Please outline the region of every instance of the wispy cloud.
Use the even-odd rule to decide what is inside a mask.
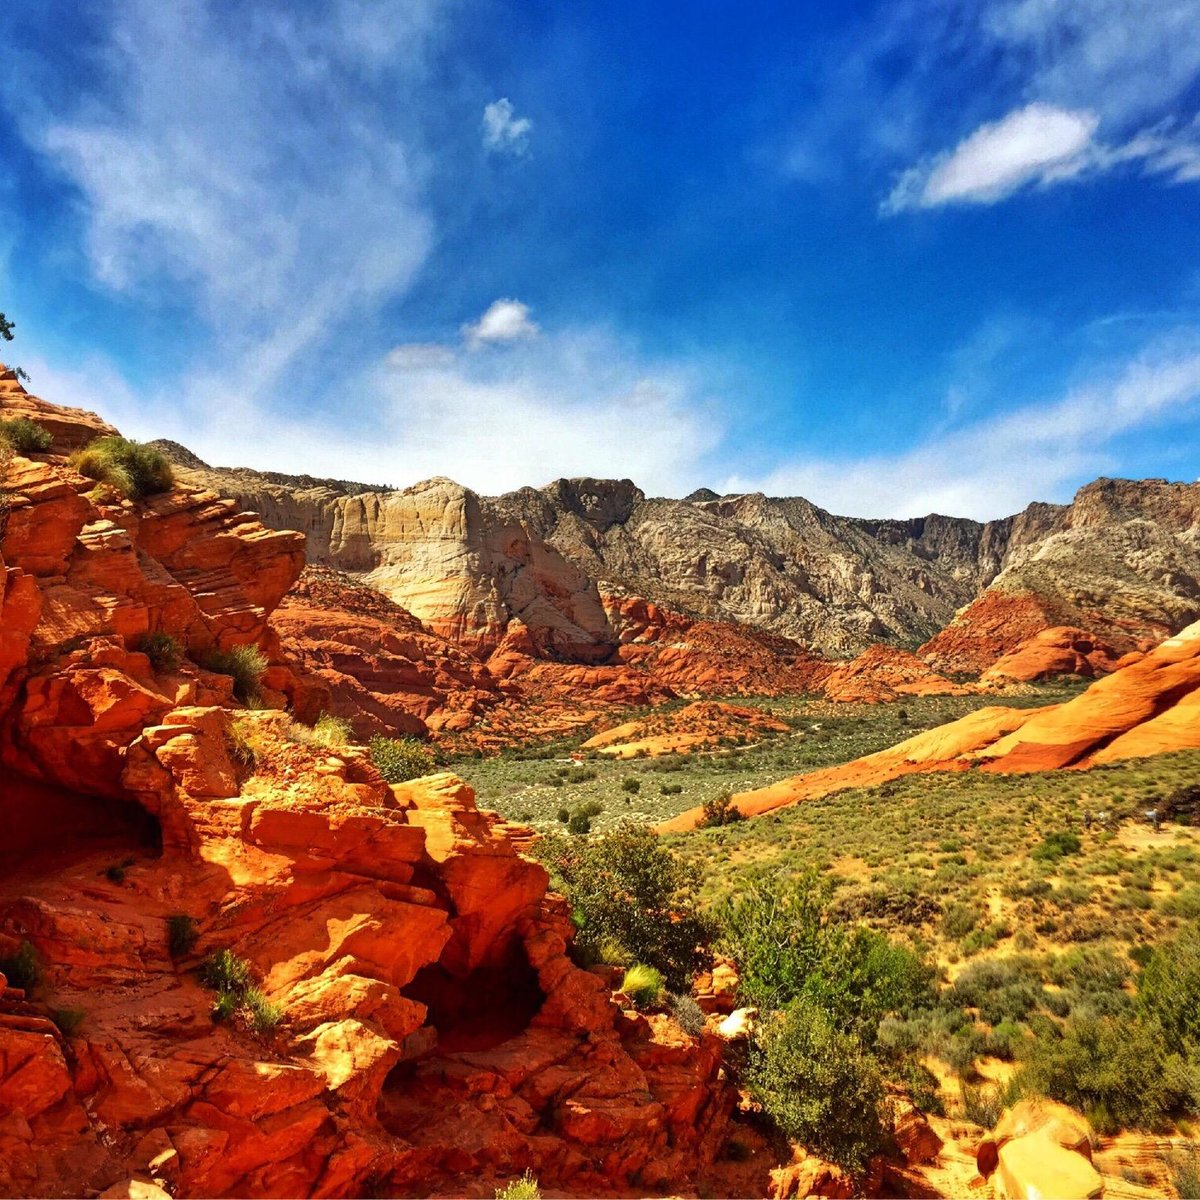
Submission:
[[[411,93],[422,76],[424,47],[436,28],[437,7],[425,0],[339,0],[314,17],[268,5],[247,4],[233,17],[200,0],[165,5],[153,0],[127,0],[111,7],[96,87],[84,95],[69,85],[42,97],[38,109],[10,95],[26,135],[77,189],[91,269],[103,287],[136,295],[171,289],[189,298],[213,332],[210,354],[247,394],[267,393],[298,360],[323,346],[342,321],[352,321],[379,299],[404,289],[426,259],[434,232],[422,198],[424,168],[418,133],[374,100],[373,80],[382,73],[397,100]]]
[[[931,208],[954,204],[993,204],[1028,186],[1046,187],[1125,167],[1138,167],[1145,174],[1165,175],[1172,183],[1200,180],[1200,126],[1195,122],[1181,130],[1168,120],[1137,134],[1120,146],[1107,146],[1095,138],[1101,120],[1094,111],[1073,111],[1035,102],[979,127],[954,148],[905,171],[881,207],[885,215],[916,208]]]
[[[527,152],[532,121],[526,117],[517,118],[512,102],[506,98],[502,98],[485,106],[482,121],[483,144],[488,150],[519,155]]]
[[[800,494],[835,512],[861,516],[912,516],[935,512],[989,519],[1019,511],[1034,499],[1062,499],[1071,487],[1113,468],[1123,438],[1143,430],[1200,419],[1200,333],[1192,329],[1148,347],[1140,355],[1058,398],[1025,406],[945,432],[900,452],[839,461],[803,459],[782,463],[770,472],[735,474],[724,482],[724,491],[762,491],[778,495]]]
[[[477,321],[463,325],[461,333],[469,347],[476,348],[490,344],[499,344],[530,340],[538,336],[540,332],[539,326],[531,319],[529,307],[516,299],[498,299],[492,303]]]

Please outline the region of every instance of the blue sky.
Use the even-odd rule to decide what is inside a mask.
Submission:
[[[1200,0],[894,0],[878,3],[626,3],[622,0],[328,0],[314,5],[225,0],[49,0],[0,14],[8,64],[0,93],[0,306],[18,325],[11,353],[46,398],[96,408],[134,437],[177,437],[210,461],[404,484],[442,473],[488,493],[568,475],[630,476],[651,493],[681,495],[697,486],[803,495],[835,511],[859,515],[1005,515],[1033,500],[1062,500],[1097,474],[1197,479],[1200,457]]]

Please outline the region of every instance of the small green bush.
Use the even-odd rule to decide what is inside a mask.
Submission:
[[[502,1188],[494,1189],[495,1200],[541,1200],[541,1194],[537,1178],[527,1169],[523,1175],[511,1181]]]
[[[698,1003],[691,995],[683,994],[672,994],[669,998],[672,1015],[681,1028],[692,1037],[698,1037],[705,1027],[705,1014]]]
[[[663,795],[677,795],[682,793],[683,789],[683,785],[678,783],[662,783],[660,786],[660,793]]]
[[[239,1009],[240,997],[231,991],[220,991],[217,995],[211,1010],[211,1018],[216,1023],[222,1023],[232,1018]]]
[[[323,711],[311,727],[294,723],[289,734],[293,739],[308,745],[328,749],[341,749],[353,743],[354,736],[352,724],[348,719],[336,717]]]
[[[1165,1158],[1169,1177],[1178,1196],[1182,1198],[1191,1198],[1200,1197],[1200,1148],[1194,1143],[1189,1147],[1172,1150]]]
[[[569,809],[565,807],[559,809],[556,815],[556,819],[561,823],[565,825],[570,821],[571,814]]]
[[[169,634],[160,631],[144,634],[138,641],[135,648],[149,658],[152,668],[158,672],[173,672],[179,667],[183,656],[183,649],[178,640]]]
[[[174,485],[174,474],[170,463],[162,453],[151,447],[119,436],[108,436],[97,439],[71,456],[70,465],[82,475],[110,486],[127,499],[137,499],[169,490]]]
[[[37,952],[28,940],[23,940],[14,954],[0,958],[0,974],[4,975],[10,987],[21,989],[28,994],[35,990],[41,979],[41,970]]]
[[[267,659],[260,648],[252,644],[234,646],[226,650],[212,649],[201,656],[200,665],[208,671],[229,676],[233,679],[233,689],[235,697],[244,703],[250,703],[258,697],[262,678],[268,666]]]
[[[81,1027],[87,1015],[85,1009],[76,1007],[54,1009],[51,1013],[51,1018],[64,1037],[73,1037]]]
[[[168,948],[172,959],[180,959],[190,952],[199,936],[198,925],[195,919],[185,914],[171,914],[167,919]]]
[[[734,823],[744,819],[744,815],[732,802],[732,793],[725,791],[702,803],[702,817],[699,823],[700,827],[718,827]]]
[[[239,996],[252,986],[253,978],[250,963],[227,949],[221,949],[208,957],[201,966],[201,978],[206,985],[218,992],[229,992]]]
[[[664,986],[663,975],[654,968],[642,963],[637,963],[626,970],[621,986],[621,991],[625,993],[637,1008],[647,1008],[657,1003],[662,995]]]
[[[283,1009],[281,1005],[269,1001],[258,987],[249,987],[242,996],[242,1004],[246,1011],[248,1024],[253,1031],[259,1033],[266,1033],[275,1029],[283,1018]]]
[[[588,835],[591,830],[591,817],[580,809],[570,815],[567,825],[567,829],[570,834],[582,836]]]
[[[1031,851],[1031,857],[1036,860],[1053,863],[1068,855],[1078,854],[1081,849],[1081,842],[1078,836],[1068,831],[1056,831],[1047,836],[1043,841]]]
[[[626,777],[622,782],[621,786],[623,791],[632,794],[639,793],[641,786],[640,780],[630,777]]]
[[[25,456],[36,453],[44,453],[50,450],[52,443],[51,433],[28,418],[19,417],[0,421],[0,441],[4,442],[20,455]]]
[[[746,1079],[751,1092],[787,1137],[856,1174],[863,1172],[869,1158],[883,1148],[888,1117],[882,1078],[877,1063],[854,1035],[838,1032],[820,1010],[802,1001],[790,1005],[782,1020],[766,1022],[759,1041],[752,1047]]]
[[[1029,1088],[1082,1110],[1100,1133],[1109,1134],[1122,1129],[1155,1128],[1189,1098],[1190,1085],[1185,1064],[1168,1049],[1162,1031],[1140,1021],[1109,1018],[1071,1018],[1059,1037],[1039,1038],[1031,1048],[1026,1068],[1019,1077]]]
[[[420,741],[410,738],[393,739],[377,735],[370,740],[369,747],[373,762],[385,780],[390,783],[401,783],[433,773],[436,768],[434,751]]]
[[[703,946],[712,936],[707,921],[696,913],[695,890],[697,872],[670,852],[653,831],[643,826],[626,824],[600,838],[586,839],[549,834],[533,849],[550,870],[556,886],[570,900],[577,929],[577,945],[581,953],[594,961],[598,946],[609,941],[624,947],[630,958],[658,969],[670,987],[683,991],[703,961]]]

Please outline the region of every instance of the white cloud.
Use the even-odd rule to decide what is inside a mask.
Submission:
[[[994,122],[982,125],[952,149],[905,171],[880,209],[886,216],[908,209],[937,207],[950,204],[993,204],[1028,186],[1044,187],[1108,171],[1126,165],[1139,165],[1143,173],[1167,175],[1173,183],[1200,179],[1200,139],[1197,124],[1180,130],[1167,120],[1137,134],[1120,146],[1107,146],[1095,138],[1101,120],[1095,112],[1066,110],[1042,103],[1032,103]]]
[[[485,106],[482,119],[483,143],[486,148],[493,151],[522,154],[528,149],[529,133],[532,128],[532,121],[527,117],[516,118],[513,104],[506,98],[502,98]]]
[[[864,517],[922,515],[931,512],[988,519],[1018,512],[1034,499],[1064,499],[1073,486],[1114,468],[1122,437],[1169,422],[1180,422],[1200,415],[1200,333],[1192,331],[1148,348],[1136,359],[1052,402],[1028,405],[950,432],[940,432],[910,450],[844,461],[804,460],[785,463],[765,474],[737,474],[724,481],[723,491],[762,491],[776,495],[802,495],[833,512]]]
[[[439,343],[406,343],[395,347],[387,356],[387,363],[396,369],[405,370],[445,366],[452,364],[455,359],[454,351],[449,347]]]
[[[539,326],[530,319],[528,306],[514,299],[499,299],[494,301],[477,321],[462,326],[462,334],[470,348],[477,348],[489,344],[509,343],[530,340],[537,337],[540,332]]]
[[[343,321],[353,321],[380,299],[403,291],[428,256],[433,230],[422,197],[425,169],[416,130],[397,117],[423,77],[424,48],[435,31],[438,5],[429,0],[339,0],[318,15],[249,3],[232,19],[210,3],[162,4],[155,0],[122,0],[108,14],[109,39],[97,57],[98,83],[88,93],[65,85],[27,103],[10,93],[26,136],[78,190],[89,263],[97,281],[121,293],[169,294],[196,307],[214,338],[201,375],[219,364],[245,395],[267,394],[306,356],[315,356]],[[371,88],[347,81],[385,70],[394,105],[378,105]]]

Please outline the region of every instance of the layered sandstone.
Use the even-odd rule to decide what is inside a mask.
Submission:
[[[185,485],[140,503],[113,500],[51,455],[8,464],[8,518],[0,541],[0,821],[0,958],[32,948],[42,975],[29,995],[0,979],[0,1193],[12,1195],[235,1195],[490,1194],[504,1180],[532,1168],[547,1188],[570,1192],[661,1191],[694,1177],[720,1148],[732,1097],[722,1078],[719,1040],[616,1007],[604,981],[569,960],[570,913],[548,892],[544,868],[518,855],[509,826],[476,808],[470,788],[449,774],[389,787],[360,750],[315,747],[284,711],[238,709],[229,677],[202,670],[190,656],[169,667],[136,649],[145,632],[169,634],[188,653],[254,642],[275,645],[266,620],[302,569],[302,538],[266,529],[231,501]],[[196,966],[216,950],[244,959],[261,994],[218,1019]],[[277,705],[304,686],[282,662],[268,672],[263,698]],[[443,648],[443,671],[429,686],[452,690],[452,671],[484,671]],[[401,622],[396,638],[431,636]],[[370,599],[351,617],[377,619]],[[391,648],[389,671],[409,652]]]
[[[698,701],[679,709],[623,723],[598,734],[583,743],[582,750],[595,750],[607,756],[621,759],[681,753],[733,743],[755,742],[766,735],[786,733],[790,726],[759,709],[711,701]]]

